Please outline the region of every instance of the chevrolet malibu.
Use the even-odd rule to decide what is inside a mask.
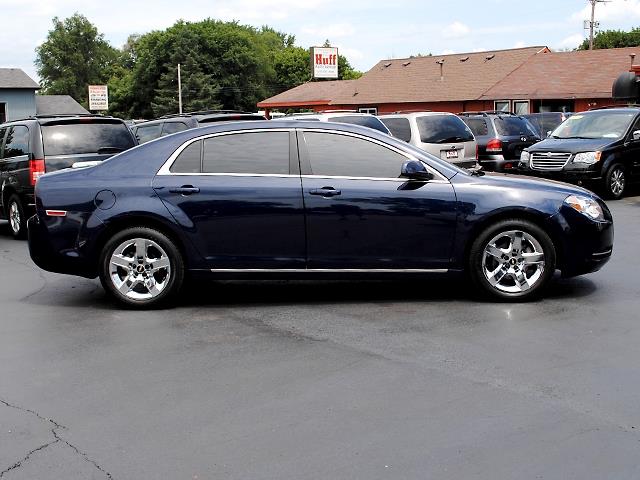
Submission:
[[[99,279],[107,292],[128,306],[147,308],[168,303],[177,295],[186,276],[204,275],[213,278],[366,278],[395,277],[419,279],[432,274],[467,274],[478,292],[495,299],[521,301],[539,295],[558,269],[566,277],[597,271],[610,259],[613,245],[613,221],[607,206],[593,193],[563,183],[463,170],[385,134],[354,125],[299,121],[228,123],[180,132],[131,149],[93,167],[55,172],[39,178],[36,188],[36,214],[28,222],[30,254],[36,264],[45,270]]]

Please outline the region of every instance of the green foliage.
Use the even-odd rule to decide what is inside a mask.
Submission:
[[[54,18],[54,27],[45,43],[38,47],[38,70],[47,93],[69,94],[81,102],[86,102],[88,83],[108,83],[109,91],[110,114],[128,118],[149,118],[178,112],[177,64],[181,65],[183,112],[213,109],[236,109],[254,111],[259,101],[311,80],[310,51],[295,45],[295,37],[266,26],[260,28],[209,19],[197,22],[179,21],[166,30],[149,32],[143,35],[131,35],[120,50],[113,50],[86,18],[77,14],[63,21]],[[344,56],[339,56],[340,80],[357,78],[362,74],[354,70]]]
[[[633,28],[631,31],[627,32],[619,30],[608,30],[599,32],[594,35],[594,49],[605,49],[640,46],[640,28]],[[589,50],[589,39],[585,39],[577,48],[579,50]]]
[[[88,84],[105,84],[112,72],[111,67],[116,61],[119,53],[105,41],[103,37],[86,17],[77,13],[61,22],[56,16],[53,20],[53,29],[49,31],[47,38],[36,50],[36,58],[35,62],[39,76],[42,80],[43,94],[69,94],[87,108]]]

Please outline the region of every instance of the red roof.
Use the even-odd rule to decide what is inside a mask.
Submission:
[[[341,89],[346,87],[356,80],[343,80],[341,81],[326,81],[308,82],[269,98],[258,103],[257,107],[262,108],[292,107],[299,106],[328,105]]]
[[[611,98],[612,84],[619,74],[629,70],[631,64],[630,53],[640,53],[640,48],[607,49],[588,51],[554,52],[533,56],[482,95],[481,99],[493,100],[498,99],[552,99],[575,98]]]

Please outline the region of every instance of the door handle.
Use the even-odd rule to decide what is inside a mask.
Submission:
[[[334,196],[341,195],[341,191],[329,186],[327,186],[317,189],[312,189],[308,192],[312,195],[317,195],[325,197],[332,197]]]
[[[172,193],[178,193],[184,195],[189,195],[200,192],[200,189],[198,187],[194,187],[191,185],[183,185],[185,186],[178,187],[174,187],[169,190]]]

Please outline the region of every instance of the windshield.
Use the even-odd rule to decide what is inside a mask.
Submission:
[[[635,112],[607,111],[599,111],[595,112],[582,114],[577,114],[570,117],[553,131],[550,137],[557,138],[572,138],[601,139],[605,138],[618,139],[624,135],[635,115]]]
[[[428,116],[417,117],[416,121],[418,126],[420,137],[422,143],[436,143],[434,144],[457,142],[465,142],[474,141],[474,137],[471,131],[461,119],[454,115],[430,115]]]

